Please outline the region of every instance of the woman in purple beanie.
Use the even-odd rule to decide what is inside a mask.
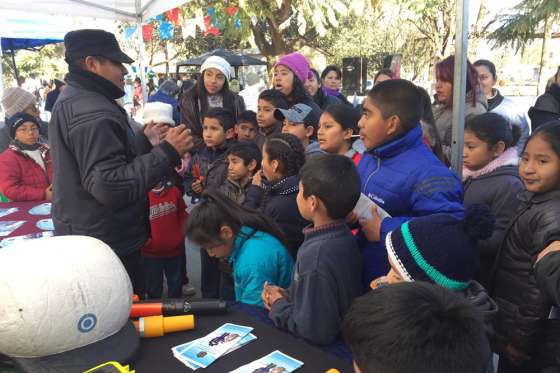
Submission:
[[[283,56],[278,60],[274,66],[273,84],[273,88],[284,94],[287,98],[291,106],[302,103],[311,107],[314,112],[316,118],[320,118],[321,110],[304,88],[304,84],[312,75],[308,61],[301,53],[295,52]]]

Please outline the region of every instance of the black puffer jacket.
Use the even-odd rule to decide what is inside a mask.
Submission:
[[[275,221],[284,234],[290,254],[295,258],[298,250],[304,239],[303,229],[310,223],[302,217],[298,209],[296,199],[299,189],[299,180],[297,176],[290,176],[281,180],[273,185],[263,182],[263,188],[251,184],[248,189],[244,205],[251,208],[260,210]]]
[[[542,356],[543,346],[544,341],[550,340],[550,331],[548,318],[552,303],[538,287],[533,266],[539,253],[551,242],[560,239],[560,190],[540,194],[535,194],[527,192],[521,194],[521,205],[506,232],[504,240],[498,253],[492,284],[491,295],[497,303],[499,308],[499,314],[496,320],[497,347],[501,352],[507,344],[511,344],[518,350],[527,354],[533,359],[541,360],[548,358]]]
[[[56,235],[88,235],[104,241],[120,256],[134,252],[148,239],[149,233],[147,196],[150,189],[158,183],[180,160],[178,153],[165,141],[146,154],[139,156],[133,131],[128,122],[126,113],[114,101],[124,93],[109,81],[95,74],[72,69],[66,77],[68,84],[57,100],[49,128],[49,135],[53,165],[53,190],[54,194],[52,214]]]
[[[549,350],[554,352],[555,356],[554,364],[560,371],[560,337],[556,338],[555,337],[560,335],[560,252],[554,252],[548,254],[541,259],[535,268],[537,282],[541,291],[555,304],[555,309],[552,313],[554,320],[549,320],[548,322],[556,332],[553,330],[548,334],[552,335],[551,342],[548,343]]]
[[[204,145],[202,137],[202,127],[203,113],[199,99],[198,86],[199,82],[191,88],[182,94],[179,100],[180,117],[181,123],[186,125],[187,128],[191,130],[194,142],[194,147],[193,151],[201,150]],[[232,113],[234,118],[234,123],[237,123],[237,120],[240,114],[246,110],[244,101],[242,97],[230,91],[228,91],[223,94],[223,102],[224,108]]]
[[[488,281],[494,262],[496,255],[504,237],[505,231],[515,214],[520,202],[516,196],[523,191],[524,187],[518,175],[518,167],[514,165],[509,165],[500,167],[485,175],[474,178],[467,178],[464,182],[464,204],[466,208],[476,204],[483,204],[488,206],[495,218],[494,230],[490,238],[478,242],[478,246],[480,253],[480,269],[477,277],[483,286],[488,286]]]
[[[528,114],[531,121],[531,128],[533,132],[541,125],[550,121],[560,119],[560,86],[554,83],[547,91],[547,92],[537,98],[534,106],[530,108]]]

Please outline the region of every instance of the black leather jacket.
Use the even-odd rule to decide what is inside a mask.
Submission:
[[[97,75],[74,69],[66,76],[67,86],[57,100],[49,127],[49,135],[53,165],[53,202],[52,215],[56,235],[88,235],[104,241],[120,256],[127,255],[139,249],[149,237],[149,230],[147,197],[149,190],[159,182],[180,159],[178,153],[165,141],[145,154],[139,156],[134,133],[128,122],[126,113],[114,100],[122,95],[122,91],[112,83]]]

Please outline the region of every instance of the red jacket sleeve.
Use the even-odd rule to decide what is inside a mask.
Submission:
[[[0,156],[0,191],[8,198],[13,201],[37,201],[44,200],[45,196],[45,188],[39,188],[30,186],[24,184],[24,177],[23,172],[32,172],[31,169],[23,170],[20,165],[17,159],[18,155],[11,149],[6,149]]]

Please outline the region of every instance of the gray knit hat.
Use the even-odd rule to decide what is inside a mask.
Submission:
[[[22,112],[31,105],[36,103],[35,97],[30,93],[19,87],[11,87],[4,90],[4,94],[2,98],[2,105],[4,109],[6,117],[9,118],[15,114],[15,113]]]

